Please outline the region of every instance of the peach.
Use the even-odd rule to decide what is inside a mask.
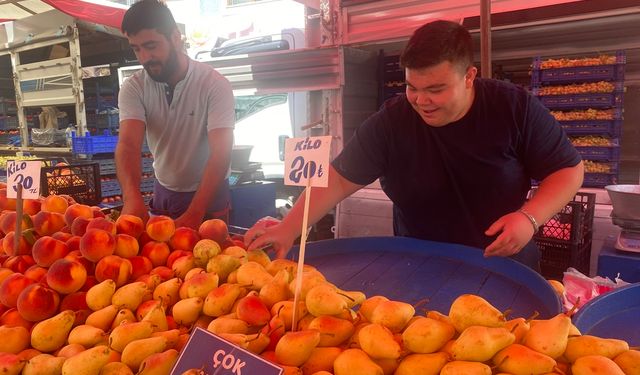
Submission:
[[[75,218],[79,217],[83,217],[87,219],[93,219],[93,211],[90,206],[82,204],[75,203],[70,205],[65,211],[64,216],[65,221],[68,226],[71,226]]]
[[[132,265],[132,269],[131,280],[137,280],[141,276],[150,273],[153,268],[153,264],[152,264],[150,259],[144,256],[134,256],[128,259]]]
[[[11,256],[20,255],[26,255],[31,253],[32,244],[33,242],[30,243],[29,239],[33,239],[32,235],[28,240],[26,232],[23,233],[18,242],[18,247],[16,248],[14,243],[15,239],[15,232],[8,232],[3,239],[2,246],[5,253]]]
[[[72,237],[67,240],[66,243],[70,251],[78,250],[78,252],[80,248],[80,244],[81,236],[78,236],[72,235]]]
[[[33,284],[28,286],[19,294],[17,302],[17,309],[21,316],[28,321],[35,322],[50,318],[57,312],[60,304],[60,296],[56,291],[41,284]]]
[[[72,205],[77,203],[74,198],[69,195],[65,194],[61,194],[58,196],[62,197],[67,200],[68,204],[68,205]]]
[[[138,242],[141,249],[146,243],[147,243],[154,240],[145,232],[144,232],[138,237]]]
[[[53,262],[66,256],[70,252],[66,243],[48,236],[44,236],[35,241],[32,250],[32,255],[37,265],[44,267],[49,267]]]
[[[112,279],[118,288],[128,282],[132,274],[133,267],[131,262],[127,259],[114,255],[108,255],[103,258],[97,263],[95,271],[95,276],[98,281],[101,282],[107,279]]]
[[[41,211],[32,216],[33,227],[37,234],[41,236],[48,235],[50,236],[57,232],[62,230],[65,226],[64,215],[56,212],[51,212]]]
[[[96,262],[106,256],[111,255],[114,253],[116,246],[115,236],[108,232],[100,229],[89,229],[82,237],[80,241],[80,250],[83,256],[91,261]]]
[[[41,209],[41,200],[37,199],[27,199],[23,200],[23,213],[26,214],[30,215],[34,215],[40,211]]]
[[[6,278],[0,285],[0,303],[7,307],[16,307],[19,294],[24,289],[28,286],[36,282],[20,273],[14,273]]]
[[[89,224],[92,219],[88,219],[84,217],[76,217],[70,226],[70,231],[72,235],[77,236],[83,236],[86,232],[87,228]]]
[[[43,199],[41,206],[41,211],[50,212],[54,212],[64,214],[69,205],[68,201],[64,197],[56,195],[49,195]]]
[[[3,211],[0,215],[0,230],[5,234],[15,230],[16,223],[16,219],[17,215],[15,211]],[[24,230],[33,227],[32,219],[27,215],[23,215],[22,226],[22,230]]]
[[[94,272],[95,267],[95,263],[91,261],[84,257],[80,251],[81,250],[71,250],[64,258],[66,259],[76,261],[80,263],[84,266],[87,271],[87,275],[92,275]]]
[[[91,287],[99,283],[94,275],[88,275],[86,280],[85,283],[80,290],[80,292],[84,292],[88,291]]]
[[[105,218],[106,216],[106,215],[99,206],[91,206],[91,208],[93,212],[93,217],[96,218]]]
[[[174,261],[183,256],[189,255],[193,255],[194,254],[190,251],[182,250],[175,250],[171,251],[168,257],[165,265],[170,268],[171,268],[174,262]]]
[[[172,237],[175,232],[175,224],[172,218],[162,215],[151,217],[147,222],[146,227],[146,231],[149,236],[152,239],[159,242],[163,242],[167,241]]]
[[[14,273],[16,272],[14,271],[9,268],[2,267],[1,269],[0,267],[0,284],[9,276]]]
[[[0,189],[0,210],[14,210],[15,212],[16,206],[16,199],[12,198],[7,198],[7,193],[6,188],[2,188],[4,189]]]
[[[158,266],[153,268],[150,272],[151,275],[159,275],[161,278],[162,282],[166,281],[174,277],[174,273],[172,269],[168,267],[164,266]]]
[[[19,255],[15,256],[11,256],[4,261],[2,266],[8,268],[16,272],[24,274],[28,268],[34,265],[35,261],[31,255]]]
[[[217,219],[210,219],[205,221],[200,225],[198,229],[198,233],[201,238],[211,239],[221,244],[229,236],[227,224],[223,220]]]
[[[124,258],[130,258],[137,255],[139,251],[139,244],[136,238],[130,235],[126,234],[116,234],[116,248],[113,254],[120,256]]]
[[[141,255],[148,257],[151,261],[154,267],[167,265],[166,264],[170,251],[169,246],[164,242],[150,241],[143,246],[141,251]]]
[[[50,236],[54,238],[57,240],[59,240],[66,243],[69,239],[73,237],[74,236],[70,233],[62,232],[57,232],[55,233]]]
[[[25,276],[35,281],[35,282],[39,282],[43,280],[44,276],[46,278],[47,268],[35,264],[28,268],[24,273]]]
[[[69,294],[78,291],[85,283],[87,276],[87,272],[84,266],[80,262],[63,258],[56,261],[50,266],[46,277],[46,281],[49,287],[62,294]]]
[[[169,241],[171,248],[175,250],[185,250],[192,251],[194,246],[200,239],[199,235],[194,229],[186,227],[180,227],[175,230],[174,234]]]
[[[116,226],[114,222],[109,219],[105,217],[98,217],[90,220],[87,226],[86,225],[86,230],[95,229],[101,229],[106,231],[112,234],[112,235],[116,235]]]
[[[123,234],[127,234],[137,239],[145,230],[145,226],[143,220],[139,217],[133,215],[125,214],[121,214],[116,220],[116,225],[117,233]]]
[[[29,330],[30,330],[33,325],[33,322],[27,320],[21,316],[16,307],[12,307],[3,313],[0,317],[0,325],[5,325],[9,327],[14,327],[21,326]]]
[[[67,295],[63,297],[60,303],[59,311],[71,310],[76,311],[85,310],[89,309],[89,308],[86,302],[86,291],[79,291]]]

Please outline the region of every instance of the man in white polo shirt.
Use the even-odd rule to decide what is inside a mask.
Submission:
[[[120,131],[116,154],[117,175],[123,192],[124,204],[122,213],[148,218],[148,213],[139,189],[141,178],[141,149],[145,135],[154,160],[156,182],[150,208],[152,213],[169,215],[176,220],[176,225],[196,228],[206,218],[216,217],[225,219],[228,215],[229,201],[228,175],[235,117],[233,94],[229,82],[210,66],[191,59],[185,54],[181,35],[167,6],[157,0],[142,0],[131,6],[123,18],[122,29],[139,61],[144,68],[125,81],[119,93]]]

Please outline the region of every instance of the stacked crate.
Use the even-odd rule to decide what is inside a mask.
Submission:
[[[601,187],[617,183],[620,157],[620,141],[623,110],[625,51],[619,51],[614,55],[605,55],[591,58],[571,59],[557,59],[543,60],[539,57],[534,59],[532,75],[532,91],[551,112],[561,125],[582,157],[585,163],[585,176],[583,187]]]

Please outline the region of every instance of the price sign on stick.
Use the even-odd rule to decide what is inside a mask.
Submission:
[[[328,187],[328,171],[330,154],[331,136],[325,136],[321,137],[293,138],[286,140],[285,147],[285,185],[306,186],[305,193],[304,209],[296,281],[294,296],[294,307],[292,317],[292,331],[296,331],[298,318],[297,313],[298,302],[301,289],[307,234],[309,204],[311,197],[311,187]]]
[[[40,182],[40,177],[42,162],[38,160],[9,160],[7,163],[7,198],[17,198],[18,186],[22,186],[22,198],[29,199],[35,199],[39,198]]]

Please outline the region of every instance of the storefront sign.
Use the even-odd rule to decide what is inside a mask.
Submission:
[[[323,136],[321,137],[291,138],[286,140],[285,147],[285,185],[324,187],[328,187],[328,171],[330,154],[331,136]],[[309,179],[309,184],[306,183]]]
[[[22,185],[22,198],[29,199],[35,199],[39,198],[40,182],[40,177],[42,162],[38,160],[9,160],[7,163],[7,185],[8,183],[7,194],[7,198],[17,198],[18,185]]]
[[[201,328],[196,327],[193,332],[174,367],[171,373],[173,375],[180,375],[189,370],[201,370],[207,374],[234,375],[249,375],[253,374],[268,375],[282,375],[283,369],[270,362],[219,337]]]

